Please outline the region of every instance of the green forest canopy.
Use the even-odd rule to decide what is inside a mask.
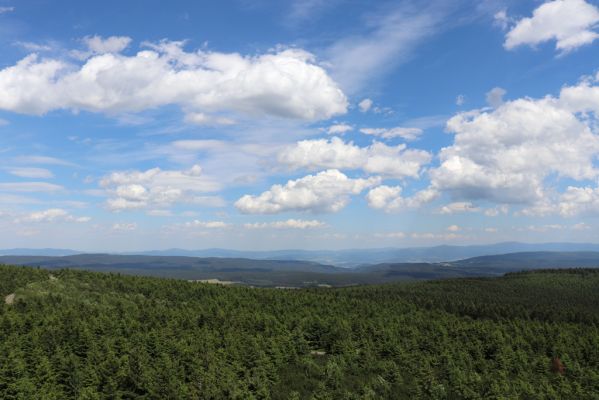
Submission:
[[[65,270],[52,271],[22,267],[0,266],[0,295],[8,300],[0,306],[0,399],[374,399],[387,398],[436,399],[599,398],[599,270],[559,270],[508,274],[500,278],[461,279],[332,289],[281,290],[228,287],[176,280]]]

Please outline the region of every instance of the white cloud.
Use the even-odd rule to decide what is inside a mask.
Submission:
[[[230,225],[222,221],[210,221],[192,220],[194,221],[187,222],[183,225],[188,228],[197,228],[216,229],[220,229],[229,227]]]
[[[427,203],[435,199],[439,194],[433,189],[426,189],[416,192],[412,197],[402,197],[402,188],[399,186],[392,186],[382,185],[370,190],[366,197],[368,203],[371,208],[384,210],[386,212],[398,212],[413,208],[418,208]]]
[[[107,38],[103,38],[99,36],[95,35],[96,36],[88,36],[83,39],[83,41],[91,52],[94,54],[119,53],[126,49],[130,44],[132,40],[128,37],[120,36],[112,36]]]
[[[523,231],[528,231],[533,232],[542,233],[554,230],[560,230],[564,229],[564,226],[557,224],[547,224],[542,226],[530,225],[528,226],[523,228],[519,228],[518,230]]]
[[[512,24],[513,20],[512,18],[508,17],[507,12],[505,9],[499,11],[494,14],[494,24],[498,26],[503,30],[507,30],[511,24]]]
[[[40,59],[36,54],[31,54],[12,66],[0,70],[0,109],[21,113],[39,115],[58,109],[84,110],[112,114],[130,113],[172,104],[178,105],[187,113],[211,114],[225,112],[272,116],[310,121],[325,119],[347,112],[347,98],[323,68],[316,64],[313,55],[300,49],[288,49],[256,56],[245,56],[235,53],[223,53],[202,51],[186,52],[182,42],[163,42],[156,44],[145,44],[150,48],[129,57],[116,52],[97,53],[78,64],[58,59]],[[119,50],[126,43],[123,39],[92,39],[90,45],[97,51]]]
[[[461,106],[466,103],[466,98],[465,96],[460,94],[456,98],[456,105]]]
[[[562,107],[574,113],[595,113],[596,118],[599,114],[599,87],[596,82],[599,82],[599,72],[593,80],[589,78],[585,79],[577,85],[573,86],[567,86],[561,89],[559,100]]]
[[[339,0],[293,0],[289,10],[285,16],[285,21],[292,26],[295,26],[302,22],[309,20],[313,20],[327,8],[332,7]]]
[[[411,238],[419,240],[453,240],[457,239],[464,238],[464,236],[453,232],[449,233],[442,233],[420,232],[415,232],[410,234]]]
[[[220,117],[198,112],[191,112],[186,114],[185,121],[192,124],[201,125],[215,126],[222,125],[232,125],[236,122],[232,119],[224,117]]]
[[[506,205],[499,205],[499,206],[492,208],[487,209],[484,211],[484,215],[490,217],[495,217],[501,214],[506,216],[510,208]]]
[[[341,135],[348,132],[353,130],[354,129],[351,125],[345,124],[336,124],[331,126],[327,129],[327,133],[331,135]]]
[[[56,192],[61,191],[64,189],[62,186],[45,182],[4,182],[0,184],[0,191],[5,192]]]
[[[53,178],[54,174],[50,171],[46,169],[42,168],[25,167],[23,168],[11,168],[7,171],[12,175],[24,178],[33,178],[44,179]]]
[[[367,98],[366,98],[362,100],[361,100],[358,105],[360,111],[364,113],[369,111],[371,108],[373,104],[373,102],[371,99]]]
[[[23,164],[33,164],[52,165],[69,166],[73,166],[74,164],[68,161],[53,157],[45,156],[20,156],[15,158],[15,162],[16,161]]]
[[[592,104],[592,99],[580,99],[574,94],[578,89],[591,90],[598,89],[586,83],[576,88],[566,88],[561,92],[572,94],[558,98],[548,96],[538,100],[527,98],[507,102],[492,110],[462,113],[450,119],[447,124],[447,130],[455,134],[454,144],[441,150],[439,157],[442,165],[430,171],[432,186],[448,193],[458,200],[469,200],[484,199],[502,203],[537,203],[546,197],[545,179],[553,175],[556,179],[567,178],[578,180],[595,179],[598,173],[593,161],[599,152],[599,136],[593,133],[587,117],[579,117],[580,107],[598,106]]]
[[[440,214],[451,214],[469,212],[477,212],[481,210],[476,207],[470,202],[454,202],[443,206],[439,209]]]
[[[385,233],[376,233],[375,232],[374,237],[384,239],[402,239],[406,237],[406,234],[403,232],[387,232]]]
[[[284,221],[277,221],[265,223],[250,223],[244,224],[244,227],[248,229],[306,229],[321,228],[327,225],[323,222],[316,220],[289,219]]]
[[[486,101],[488,105],[494,108],[496,108],[500,106],[504,103],[503,96],[507,93],[505,89],[498,87],[496,87],[492,89],[486,94]]]
[[[163,170],[159,168],[155,168],[144,171],[127,171],[115,172],[101,179],[100,184],[110,197],[107,201],[107,207],[114,212],[128,209],[159,208],[179,202],[192,203],[205,203],[211,196],[197,196],[197,193],[218,191],[221,186],[212,180],[203,176],[200,165],[195,165],[188,170]]]
[[[360,129],[360,132],[369,135],[380,137],[384,139],[402,138],[406,140],[411,141],[416,139],[422,134],[423,130],[419,128],[399,127],[395,127],[393,128],[364,128]]]
[[[3,14],[7,13],[12,12],[15,10],[15,7],[10,7],[2,6],[4,7],[0,7],[0,15]]]
[[[37,53],[42,52],[47,52],[52,51],[59,47],[57,43],[50,41],[44,43],[40,43],[23,41],[17,41],[13,44],[20,47],[28,51]]]
[[[328,61],[331,65],[333,77],[344,89],[351,93],[355,93],[362,89],[370,80],[389,70],[408,59],[413,49],[427,37],[441,29],[443,25],[438,22],[445,16],[446,7],[416,7],[412,4],[408,5],[404,4],[394,9],[384,8],[371,18],[365,29],[365,34],[346,37],[336,42],[328,50]]]
[[[559,203],[557,205],[557,209],[561,215],[566,217],[584,214],[599,214],[599,188],[585,187],[577,187],[570,186],[566,190],[560,197]]]
[[[16,222],[23,222],[21,221],[38,223],[47,222],[56,222],[60,221],[65,222],[73,222],[84,223],[89,221],[92,219],[89,217],[76,217],[68,213],[65,209],[53,208],[45,210],[31,213],[17,219]]]
[[[556,49],[564,53],[575,49],[581,46],[590,44],[599,37],[595,29],[599,20],[599,9],[584,0],[552,0],[541,5],[533,11],[532,17],[519,20],[513,28],[507,33],[504,45],[507,50],[523,45],[534,45],[552,40],[556,40]]]
[[[171,210],[165,209],[152,209],[154,210],[149,210],[145,213],[148,215],[158,217],[169,217],[173,216],[173,214]]]
[[[277,158],[279,162],[293,169],[305,168],[315,170],[323,168],[346,169],[354,170],[360,169],[372,174],[381,174],[387,176],[399,178],[410,177],[417,178],[423,166],[431,161],[432,156],[427,151],[408,149],[406,145],[388,146],[383,143],[375,142],[367,147],[359,147],[350,142],[346,143],[340,138],[334,137],[329,140],[325,139],[308,140],[300,141],[282,151]]]
[[[457,232],[461,230],[461,228],[457,225],[453,224],[455,225],[449,225],[451,226],[447,227],[447,231],[453,232]]]
[[[380,183],[380,178],[374,177],[366,179],[351,179],[336,169],[332,169],[313,175],[308,175],[300,179],[288,181],[285,185],[274,185],[267,191],[258,196],[244,195],[234,205],[242,212],[248,214],[273,214],[289,211],[336,212],[347,206],[351,195],[356,195],[369,187]]]
[[[112,227],[112,230],[119,231],[132,231],[137,229],[137,224],[135,223],[114,223]]]
[[[583,222],[580,223],[574,224],[571,228],[571,229],[579,231],[584,230],[589,230],[593,228],[588,224]]]
[[[487,233],[497,233],[498,231],[498,229],[493,227],[488,227],[483,230]]]

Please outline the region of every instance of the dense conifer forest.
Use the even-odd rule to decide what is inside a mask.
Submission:
[[[0,399],[504,399],[599,399],[599,271],[586,269],[513,273],[500,278],[475,278],[343,288],[287,290],[228,287],[176,280],[65,270],[47,270],[24,267],[0,266],[0,380]]]

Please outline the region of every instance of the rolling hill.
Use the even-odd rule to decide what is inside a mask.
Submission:
[[[417,280],[496,276],[511,272],[534,269],[569,268],[592,268],[599,267],[599,252],[523,252],[498,255],[476,257],[455,261],[432,263],[383,263],[348,269],[306,261],[280,260],[261,260],[237,258],[162,256],[119,255],[103,254],[82,254],[59,257],[33,256],[0,256],[0,263],[41,267],[54,269],[71,268],[103,272],[113,272],[126,274],[195,280],[214,280],[256,286],[266,286],[303,287],[323,285],[342,286],[386,283],[405,280]]]

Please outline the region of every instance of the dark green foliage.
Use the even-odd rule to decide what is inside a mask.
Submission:
[[[14,304],[0,306],[0,399],[458,399],[497,399],[544,398],[599,399],[599,271],[581,270],[510,274],[503,278],[451,280],[352,288],[287,290],[228,287],[171,280],[65,270],[46,271],[29,268],[0,266],[0,295],[15,294]],[[555,359],[559,359],[565,369],[555,373]]]

